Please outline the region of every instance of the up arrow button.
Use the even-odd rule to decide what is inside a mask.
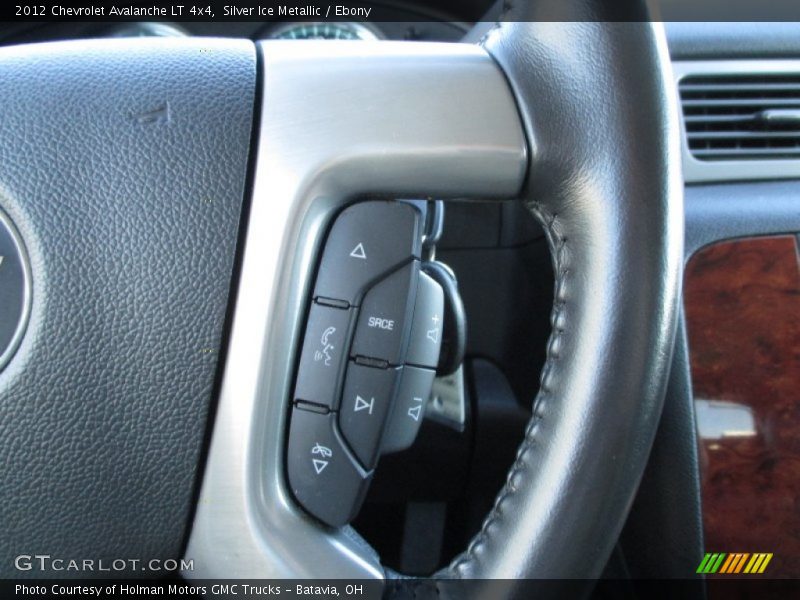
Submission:
[[[421,215],[417,208],[410,204],[394,201],[367,201],[352,205],[341,212],[335,221],[327,238],[314,289],[314,297],[346,302],[352,306],[359,306],[368,287],[413,258],[419,258],[421,250]]]
[[[354,258],[362,259],[366,260],[367,257],[364,248],[363,243],[358,243],[358,245],[350,252],[350,256]]]

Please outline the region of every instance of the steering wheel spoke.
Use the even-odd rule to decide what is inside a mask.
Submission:
[[[264,67],[264,88],[253,197],[229,352],[203,486],[187,553],[195,562],[194,576],[383,578],[384,573],[377,558],[350,528],[333,529],[322,526],[298,507],[287,488],[285,473],[288,402],[314,268],[326,231],[336,213],[349,202],[364,197],[510,198],[518,194],[527,168],[526,142],[514,101],[501,71],[482,48],[464,44],[441,44],[317,42],[267,42],[260,45]]]

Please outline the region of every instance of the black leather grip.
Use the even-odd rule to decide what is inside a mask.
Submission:
[[[677,321],[683,235],[682,190],[679,163],[678,126],[665,42],[659,26],[645,22],[611,23],[603,11],[616,3],[584,0],[557,2],[561,23],[535,21],[553,14],[554,2],[508,2],[497,24],[481,41],[505,72],[517,98],[531,145],[531,167],[524,198],[545,229],[552,254],[556,280],[551,334],[534,413],[507,481],[479,534],[444,574],[451,576],[491,578],[589,578],[599,576],[623,525],[645,466],[660,416]]]

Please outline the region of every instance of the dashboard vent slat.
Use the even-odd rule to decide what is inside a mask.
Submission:
[[[800,136],[800,131],[708,131],[703,132],[689,132],[687,136],[689,140],[698,139],[758,139],[762,138],[766,139],[793,138]]]
[[[724,160],[800,159],[800,74],[743,74],[689,76],[680,80],[679,86],[689,151],[697,158],[705,161]]]
[[[690,81],[682,84],[682,90],[686,93],[700,93],[707,94],[721,92],[725,94],[729,94],[734,92],[742,94],[747,93],[758,94],[782,92],[792,92],[796,94],[800,94],[800,83],[779,83],[771,82],[749,83],[694,83]]]
[[[723,99],[713,98],[705,98],[703,99],[683,99],[683,106],[686,108],[722,108],[757,107],[762,108],[785,107],[800,107],[800,98],[796,99],[777,99],[755,98],[727,98]]]

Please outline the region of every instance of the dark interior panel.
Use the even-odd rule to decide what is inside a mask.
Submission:
[[[726,22],[706,22],[698,20],[682,22],[669,22],[665,24],[671,56],[674,60],[723,59],[741,58],[745,59],[776,58],[782,59],[800,55],[800,39],[796,22],[740,22],[733,20]]]

